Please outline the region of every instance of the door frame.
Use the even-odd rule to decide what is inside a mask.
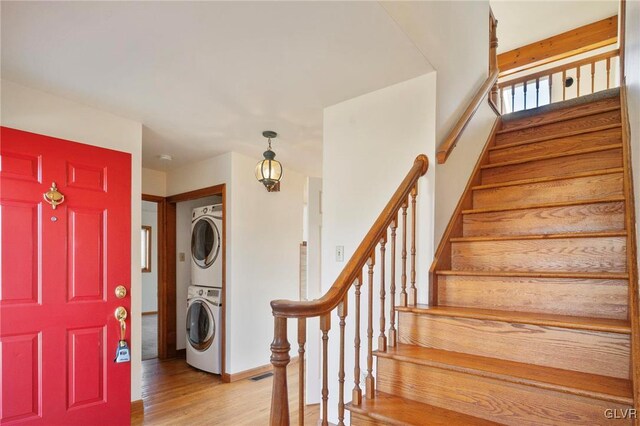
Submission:
[[[158,358],[163,359],[170,358],[167,354],[167,325],[166,321],[167,315],[167,307],[162,302],[166,300],[167,283],[166,236],[166,201],[165,197],[157,196],[143,193],[141,197],[143,201],[153,202],[157,204],[157,235],[158,247],[157,266],[158,270],[157,287],[157,312],[158,310],[157,340]]]
[[[226,373],[226,258],[227,237],[226,226],[227,211],[226,194],[226,184],[220,184],[196,190],[165,197],[143,194],[141,199],[158,203],[158,220],[159,262],[160,266],[158,284],[158,355],[159,359],[173,358],[177,356],[176,343],[177,328],[176,319],[176,286],[177,282],[176,271],[177,254],[176,249],[177,234],[176,225],[177,203],[216,195],[222,197],[223,214],[222,225],[222,302],[220,332],[221,342],[221,374],[223,378],[228,377]]]

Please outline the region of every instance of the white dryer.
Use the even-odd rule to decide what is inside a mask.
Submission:
[[[187,363],[196,368],[215,374],[221,374],[221,340],[220,335],[221,315],[221,288],[190,286],[188,290],[186,330],[186,357]]]
[[[196,286],[217,287],[222,287],[222,228],[223,212],[221,204],[199,207],[193,210],[192,215],[191,238],[191,284]]]

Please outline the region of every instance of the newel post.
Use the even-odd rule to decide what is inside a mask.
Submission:
[[[498,22],[495,18],[492,11],[490,9],[489,30],[490,28],[489,67],[489,73],[490,73],[499,68],[498,63],[497,50],[498,46],[497,29]],[[500,98],[498,84],[496,82],[491,89],[489,99],[498,110],[502,101]]]
[[[287,319],[283,317],[274,316],[274,339],[271,345],[271,350],[272,354],[270,359],[273,366],[274,372],[270,421],[270,426],[289,426],[289,421],[288,391],[287,382],[287,370],[286,368],[290,361],[290,354],[289,356],[290,345],[287,339]]]

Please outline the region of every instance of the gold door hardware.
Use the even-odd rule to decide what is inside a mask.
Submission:
[[[127,294],[127,290],[126,289],[123,285],[120,285],[115,288],[115,293],[116,297],[120,299],[124,298]]]
[[[120,341],[124,341],[125,340],[126,332],[126,323],[125,321],[127,317],[127,311],[125,307],[121,306],[120,306],[118,307],[117,307],[114,313],[115,318],[120,322]]]
[[[128,314],[126,308],[122,307],[124,306],[120,306],[118,307],[117,307],[114,313],[114,315],[117,320],[124,321],[127,317]]]
[[[65,198],[63,194],[59,192],[56,183],[52,181],[52,185],[49,190],[45,193],[43,195],[44,200],[51,205],[54,211],[58,205],[63,203]]]

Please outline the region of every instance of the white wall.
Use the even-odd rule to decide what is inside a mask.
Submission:
[[[436,87],[435,72],[326,108],[324,112],[322,215],[322,293],[327,291],[412,165],[417,155],[423,153],[433,160],[435,155],[435,109]],[[428,269],[433,255],[433,240],[435,171],[432,165],[426,176],[419,180],[417,232],[417,282],[420,300],[425,301],[427,296]],[[337,377],[337,357],[338,326],[333,326],[329,342],[333,342],[330,358],[330,377]],[[331,379],[329,393],[331,412],[329,421],[336,422],[336,409],[337,381]],[[353,371],[352,344],[347,346],[345,372]],[[335,248],[339,245],[344,246],[345,262],[335,261]],[[353,326],[347,327],[346,342],[353,342]],[[376,289],[379,278],[376,265]],[[378,307],[376,302],[374,312],[376,320]],[[361,298],[366,301],[366,288]],[[350,299],[350,309],[354,302]]]
[[[306,212],[308,229],[307,234],[307,300],[313,300],[321,297],[323,293],[321,283],[321,267],[322,203],[322,178],[309,177],[307,181],[308,207]],[[311,356],[311,361],[307,360],[306,373],[307,377],[306,388],[306,403],[310,404],[320,402],[320,389],[317,384],[321,377],[321,368],[319,355],[320,345],[320,338],[319,323],[317,319],[309,319],[307,327],[307,351]]]
[[[220,196],[211,196],[177,203],[176,210],[176,253],[177,253],[176,266],[176,349],[182,349],[186,348],[186,324],[187,300],[188,288],[191,284],[191,236],[192,210],[198,207],[220,203],[222,200]],[[184,254],[184,261],[180,260],[180,254]]]
[[[141,284],[142,288],[141,293],[141,312],[157,312],[158,266],[158,235],[157,212],[157,203],[154,202],[142,201],[142,207],[141,224],[147,226],[151,226],[151,272],[142,273]]]
[[[437,247],[471,174],[496,119],[496,115],[486,101],[484,101],[468,125],[453,151],[445,164],[436,165],[436,192],[435,215],[435,243]]]
[[[131,171],[132,175],[131,190],[131,281],[130,285],[131,303],[131,350],[132,354],[131,371],[131,400],[141,399],[141,325],[140,321],[141,299],[140,246],[141,206],[141,149],[142,127],[139,123],[97,110],[88,106],[14,83],[6,80],[1,80],[1,124],[4,126],[120,151],[130,153],[132,157]]]
[[[299,299],[299,246],[302,241],[303,199],[305,176],[290,169],[284,169],[280,192],[269,193],[254,177],[254,168],[260,157],[252,158],[233,152],[231,209],[234,218],[231,233],[233,263],[230,290],[227,294],[228,305],[232,308],[227,335],[231,346],[231,353],[228,364],[231,374],[269,363],[270,345],[273,338],[273,319],[269,301],[276,299]],[[297,335],[293,322],[289,329],[290,339]]]
[[[166,182],[166,172],[144,168],[142,168],[142,194],[161,196],[166,196],[167,191]]]
[[[636,222],[640,217],[640,197],[637,192],[640,191],[640,2],[634,1],[627,1],[626,20],[625,55],[625,69],[628,100],[628,108],[631,130],[631,144],[632,166],[634,182],[636,213]],[[640,234],[636,240],[640,241]]]
[[[422,2],[382,2],[383,6],[403,29],[429,61],[437,72],[436,136],[438,145],[454,125],[476,92],[488,75],[489,23],[489,1],[424,1]]]
[[[299,245],[302,240],[304,192],[304,176],[285,167],[281,192],[269,194],[253,176],[255,165],[260,158],[260,152],[254,159],[234,152],[222,155],[167,172],[167,195],[172,195],[226,182],[227,200],[227,233],[226,326],[227,337],[226,356],[228,373],[236,373],[269,363],[270,345],[273,335],[273,322],[269,301],[279,298],[298,299]],[[293,339],[296,331],[290,326],[290,335]]]
[[[442,143],[488,75],[489,23],[489,2],[485,0],[471,1],[383,2],[383,6],[428,59],[437,72],[436,135],[437,146]],[[431,167],[435,168],[436,184],[435,243],[438,244],[469,177],[495,118],[485,101],[467,128],[450,157],[444,165],[436,165],[435,158],[431,157]]]
[[[229,194],[231,183],[231,159],[232,153],[227,153],[222,155],[210,158],[175,169],[168,171],[166,178],[166,195],[169,196],[216,185],[223,184],[227,185],[226,190]]]

